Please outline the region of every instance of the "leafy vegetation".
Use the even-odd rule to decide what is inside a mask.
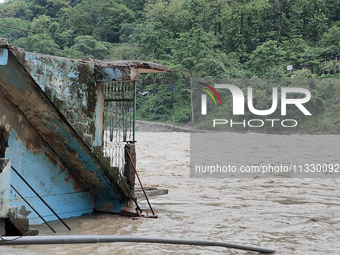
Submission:
[[[144,75],[138,85],[139,92],[146,91],[152,92],[150,96],[138,98],[138,118],[163,121],[172,120],[172,86],[176,85],[174,93],[174,105],[177,122],[188,122],[190,117],[190,77],[241,78],[282,78],[292,76],[285,73],[287,65],[293,65],[295,77],[339,77],[339,63],[333,59],[340,54],[340,0],[236,0],[232,1],[212,0],[75,0],[10,0],[0,5],[0,24],[37,31],[37,35],[0,26],[0,36],[8,38],[11,44],[22,47],[29,51],[75,58],[120,59],[140,59],[168,65],[174,70],[172,74],[154,74]]]

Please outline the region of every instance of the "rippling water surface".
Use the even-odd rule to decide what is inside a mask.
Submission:
[[[195,179],[189,177],[189,133],[137,132],[137,164],[144,186],[155,186],[169,189],[169,194],[153,198],[151,202],[159,218],[134,220],[116,215],[100,213],[66,220],[73,230],[69,232],[58,222],[52,224],[59,234],[133,235],[213,240],[278,249],[277,254],[340,254],[340,196],[339,189],[340,179],[319,179],[315,178],[305,179],[268,178],[236,179]],[[127,243],[100,244],[27,246],[20,246],[24,251],[20,253],[69,255],[74,254],[253,254],[255,253],[216,247],[207,247]],[[298,140],[302,143],[310,140],[312,136],[292,135],[289,139]],[[38,227],[41,235],[51,234],[48,228],[43,225]],[[146,201],[140,201],[143,206],[147,206]],[[5,250],[0,249],[0,254],[5,254]]]

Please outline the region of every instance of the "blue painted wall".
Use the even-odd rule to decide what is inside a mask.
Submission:
[[[97,96],[98,87],[94,80],[93,65],[87,63],[50,56],[39,55],[31,57],[30,74],[19,63],[16,52],[9,51],[7,64],[0,67],[0,125],[8,131],[9,147],[6,151],[6,157],[11,159],[12,164],[58,214],[63,218],[75,216],[90,212],[95,208],[102,211],[119,212],[126,202],[128,198],[109,171],[97,157],[90,151],[91,140],[87,147],[84,143],[87,133],[80,134],[75,132],[76,126],[82,120],[81,125],[86,125],[93,138],[97,120],[101,118],[97,111],[99,98],[104,99]],[[18,177],[12,172],[12,183],[47,220],[57,219],[52,214]],[[30,219],[30,224],[37,224],[42,222],[22,200],[18,195],[12,192],[10,201],[12,206],[18,206],[19,215],[26,216]],[[73,111],[78,112],[74,116],[85,119],[72,120],[66,121],[67,113]],[[38,85],[35,79],[39,80],[43,85]]]
[[[8,57],[8,50],[6,49],[1,49],[0,52],[0,65],[7,65]]]
[[[52,208],[61,218],[65,218],[79,216],[85,213],[89,213],[93,211],[93,202],[90,195],[75,178],[71,176],[58,157],[48,145],[44,141],[19,111],[4,98],[0,94],[0,125],[5,126],[9,136],[8,147],[6,151],[5,157],[11,159],[11,164]],[[29,188],[16,174],[13,170],[11,176],[11,183],[35,208],[47,221],[58,219],[52,213]],[[31,211],[27,216],[29,220],[30,224],[39,224],[43,222],[21,198],[15,191],[11,190],[10,197],[10,206],[17,206],[19,215],[25,215]]]
[[[102,145],[102,140],[101,138],[103,126],[103,110],[98,108],[98,106],[104,105],[104,97],[100,95],[103,91],[103,87],[96,82],[101,82],[113,80],[121,80],[123,76],[122,72],[117,68],[101,68],[95,66],[95,62],[70,59],[66,58],[27,52],[26,51],[24,65],[26,69],[32,77],[39,85],[46,94],[58,108],[72,126],[84,140],[89,147]],[[129,68],[126,66],[127,72],[129,72]]]
[[[37,151],[28,149],[18,137],[16,132],[12,129],[9,139],[9,147],[6,152],[6,157],[11,159],[12,165],[36,191],[57,213],[61,218],[65,218],[79,216],[83,214],[92,212],[92,200],[90,194],[84,190],[78,182],[63,168],[61,163],[58,158],[48,146],[43,146]],[[12,171],[12,184],[24,196],[47,221],[57,219],[52,213],[17,175]],[[18,207],[20,216],[20,210],[23,205],[26,210],[32,212],[27,216],[30,220],[30,224],[39,224],[43,222],[13,190],[10,197],[10,205]],[[51,162],[51,159],[46,156],[46,153],[56,161]]]

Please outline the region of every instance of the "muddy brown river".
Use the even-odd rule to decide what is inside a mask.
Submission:
[[[103,213],[83,216],[79,218],[65,220],[72,229],[69,233],[62,224],[55,221],[52,225],[59,234],[131,235],[142,236],[171,237],[190,239],[204,239],[277,249],[277,254],[340,254],[340,179],[332,178],[226,178],[222,179],[210,178],[190,178],[190,148],[189,133],[175,132],[137,132],[137,165],[144,185],[169,189],[169,194],[156,197],[150,200],[159,219],[142,219],[134,220],[116,215]],[[87,254],[254,254],[256,253],[217,247],[210,247],[125,243],[106,243],[99,244],[27,246],[7,247],[0,247],[0,254],[56,254],[60,255]],[[289,139],[303,143],[312,140],[311,136],[291,135],[284,139],[289,144]],[[50,229],[42,225],[38,227],[41,235],[51,235]],[[142,207],[147,207],[147,202],[141,201]],[[332,158],[340,152],[332,152]],[[245,134],[233,134],[237,137]],[[321,136],[315,136],[318,140]]]

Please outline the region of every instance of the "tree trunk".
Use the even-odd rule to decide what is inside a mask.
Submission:
[[[317,15],[317,0],[314,0],[314,15]]]
[[[279,41],[281,44],[281,38],[282,22],[282,6],[283,0],[279,0],[279,8],[280,12],[279,17],[280,15],[279,22]]]

